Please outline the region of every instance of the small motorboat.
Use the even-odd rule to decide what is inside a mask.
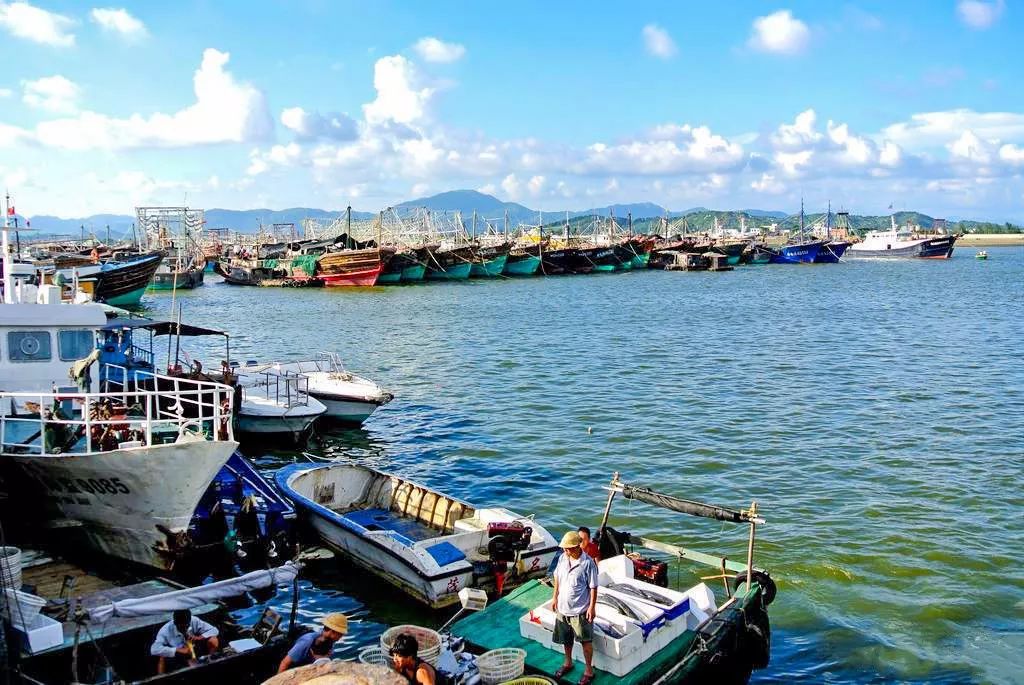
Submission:
[[[363,466],[335,463],[319,466],[293,465],[277,472],[276,484],[325,543],[360,566],[390,582],[434,609],[459,602],[458,591],[469,586],[501,593],[503,589],[544,576],[557,550],[555,539],[531,519],[502,508],[479,508],[405,479]]]
[[[361,424],[379,407],[391,401],[395,396],[374,382],[346,371],[337,353],[324,352],[311,361],[281,362],[256,367],[280,373],[302,376],[306,379],[306,391],[310,397],[326,406],[325,418],[348,423]]]
[[[235,368],[236,383],[241,390],[241,400],[237,414],[237,428],[243,438],[267,437],[291,439],[297,444],[303,442],[310,432],[316,419],[328,410],[323,404],[309,394],[307,380],[304,376],[266,366],[250,365]]]
[[[986,260],[988,259],[988,255],[987,251],[983,250],[980,251],[975,254],[976,259],[982,260]]]

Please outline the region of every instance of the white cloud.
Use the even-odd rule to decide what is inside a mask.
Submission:
[[[763,52],[792,55],[799,54],[807,47],[810,37],[810,31],[807,25],[800,20],[795,18],[789,10],[780,10],[771,14],[756,18],[753,23],[752,32],[747,44],[753,49]]]
[[[969,130],[963,132],[959,138],[951,143],[947,146],[953,158],[957,160],[964,160],[983,165],[989,164],[992,158],[990,147],[988,144],[981,140],[971,131]]]
[[[300,107],[293,107],[282,110],[280,119],[283,125],[294,132],[298,138],[305,140],[319,139],[352,140],[358,136],[357,123],[345,113],[328,113],[324,115],[314,112],[308,112]]]
[[[776,152],[773,158],[778,167],[786,174],[790,176],[798,176],[809,166],[814,154],[814,150],[804,150],[797,152]]]
[[[750,183],[750,187],[756,192],[775,195],[780,194],[786,190],[784,184],[777,180],[774,175],[766,172],[762,174],[760,178]]]
[[[399,55],[382,57],[374,65],[374,86],[378,94],[374,101],[363,106],[365,119],[372,124],[384,124],[391,122],[402,124],[411,124],[423,118],[428,104],[435,90],[419,85],[419,76],[412,62]]]
[[[414,45],[414,49],[421,58],[427,62],[440,63],[451,63],[459,60],[465,55],[466,50],[463,45],[455,43],[447,43],[433,37],[423,37]]]
[[[649,139],[641,139],[610,145],[603,143],[592,144],[583,151],[582,159],[569,168],[575,173],[584,174],[612,173],[646,175],[688,173],[698,173],[706,171],[718,171],[734,167],[743,160],[742,146],[713,133],[706,126],[661,126],[653,130]]]
[[[918,149],[944,145],[956,139],[966,130],[971,130],[983,139],[998,139],[1006,141],[1024,141],[1024,114],[1012,112],[978,112],[968,109],[957,109],[953,110],[912,114],[909,121],[893,124],[883,129],[882,134],[887,138],[897,142],[904,146]]]
[[[147,35],[147,30],[142,21],[132,15],[126,10],[122,8],[93,8],[90,14],[92,21],[96,23],[105,31],[118,34],[129,40],[139,40]]]
[[[776,146],[786,148],[798,148],[813,144],[820,140],[822,136],[816,129],[816,112],[812,109],[807,109],[796,116],[793,124],[781,124],[773,136],[773,142]]]
[[[63,15],[47,11],[25,2],[0,3],[0,25],[14,36],[35,42],[58,47],[69,47],[75,44],[75,37],[70,31],[76,22]]]
[[[74,113],[78,107],[77,103],[81,90],[77,84],[60,75],[39,78],[33,81],[27,80],[22,82],[23,90],[22,100],[31,107],[55,113]]]
[[[666,30],[654,24],[648,24],[642,28],[642,36],[645,48],[648,53],[662,59],[669,59],[677,53],[677,47],[671,37]]]
[[[956,8],[957,14],[962,23],[973,29],[987,29],[997,22],[1005,9],[1005,0],[994,0],[990,1],[978,0],[959,0]]]
[[[0,88],[0,98],[7,98],[13,96],[13,90],[6,88]]]
[[[231,55],[209,47],[204,51],[201,65],[194,74],[195,103],[173,114],[156,113],[149,116],[134,114],[127,118],[116,118],[90,111],[81,112],[77,117],[41,122],[35,126],[34,138],[45,146],[76,150],[99,149],[119,149],[143,147],[177,147],[226,142],[246,142],[263,138],[273,129],[263,94],[252,85],[238,82],[225,68]]]
[[[502,181],[500,185],[502,189],[509,198],[514,199],[518,198],[520,194],[522,185],[521,183],[514,173],[509,173]]]
[[[541,175],[535,175],[528,180],[527,187],[530,194],[535,197],[541,194],[544,189],[546,182],[545,176]]]

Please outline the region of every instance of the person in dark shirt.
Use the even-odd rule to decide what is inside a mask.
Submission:
[[[348,632],[348,624],[347,617],[341,613],[331,613],[322,619],[323,628],[319,631],[310,632],[299,637],[279,665],[278,674],[292,668],[310,664],[321,658],[329,658],[335,643]]]
[[[412,685],[435,685],[437,678],[437,673],[433,666],[418,657],[418,642],[413,635],[403,633],[396,637],[390,651],[392,658],[394,670]]]

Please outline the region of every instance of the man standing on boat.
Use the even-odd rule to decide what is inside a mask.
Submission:
[[[298,638],[280,664],[277,672],[281,673],[289,669],[314,663],[317,659],[330,654],[333,649],[334,644],[348,632],[348,623],[347,616],[342,613],[332,613],[323,617],[322,622],[323,627],[321,631],[307,633]]]
[[[215,652],[219,648],[218,632],[217,628],[197,617],[194,617],[188,609],[181,609],[173,612],[171,621],[165,624],[159,631],[151,647],[151,655],[159,657],[157,671],[160,675],[167,671],[168,661],[177,662],[181,665],[194,663],[198,656]],[[197,653],[196,645],[204,647],[201,653]]]
[[[593,558],[583,552],[581,535],[575,531],[565,532],[559,546],[564,550],[554,571],[553,606],[556,612],[556,620],[553,637],[554,642],[563,645],[565,657],[563,664],[554,675],[560,679],[573,669],[572,651],[576,639],[581,643],[585,661],[585,670],[579,684],[586,685],[592,682],[594,675],[592,666],[593,648],[593,622],[595,617],[598,585],[598,572],[597,565]]]

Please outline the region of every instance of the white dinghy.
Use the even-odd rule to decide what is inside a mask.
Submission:
[[[557,550],[555,539],[531,519],[502,508],[479,508],[397,476],[362,466],[342,464],[318,466],[294,465],[276,473],[277,485],[307,519],[324,542],[364,568],[385,579],[434,609],[457,603],[459,590],[467,586],[496,591],[544,576]]]
[[[278,362],[257,367],[275,372],[302,376],[307,379],[307,393],[326,407],[325,418],[348,423],[361,424],[379,407],[391,401],[395,397],[373,381],[351,373],[346,370],[337,354],[325,352],[311,360],[290,362]]]

